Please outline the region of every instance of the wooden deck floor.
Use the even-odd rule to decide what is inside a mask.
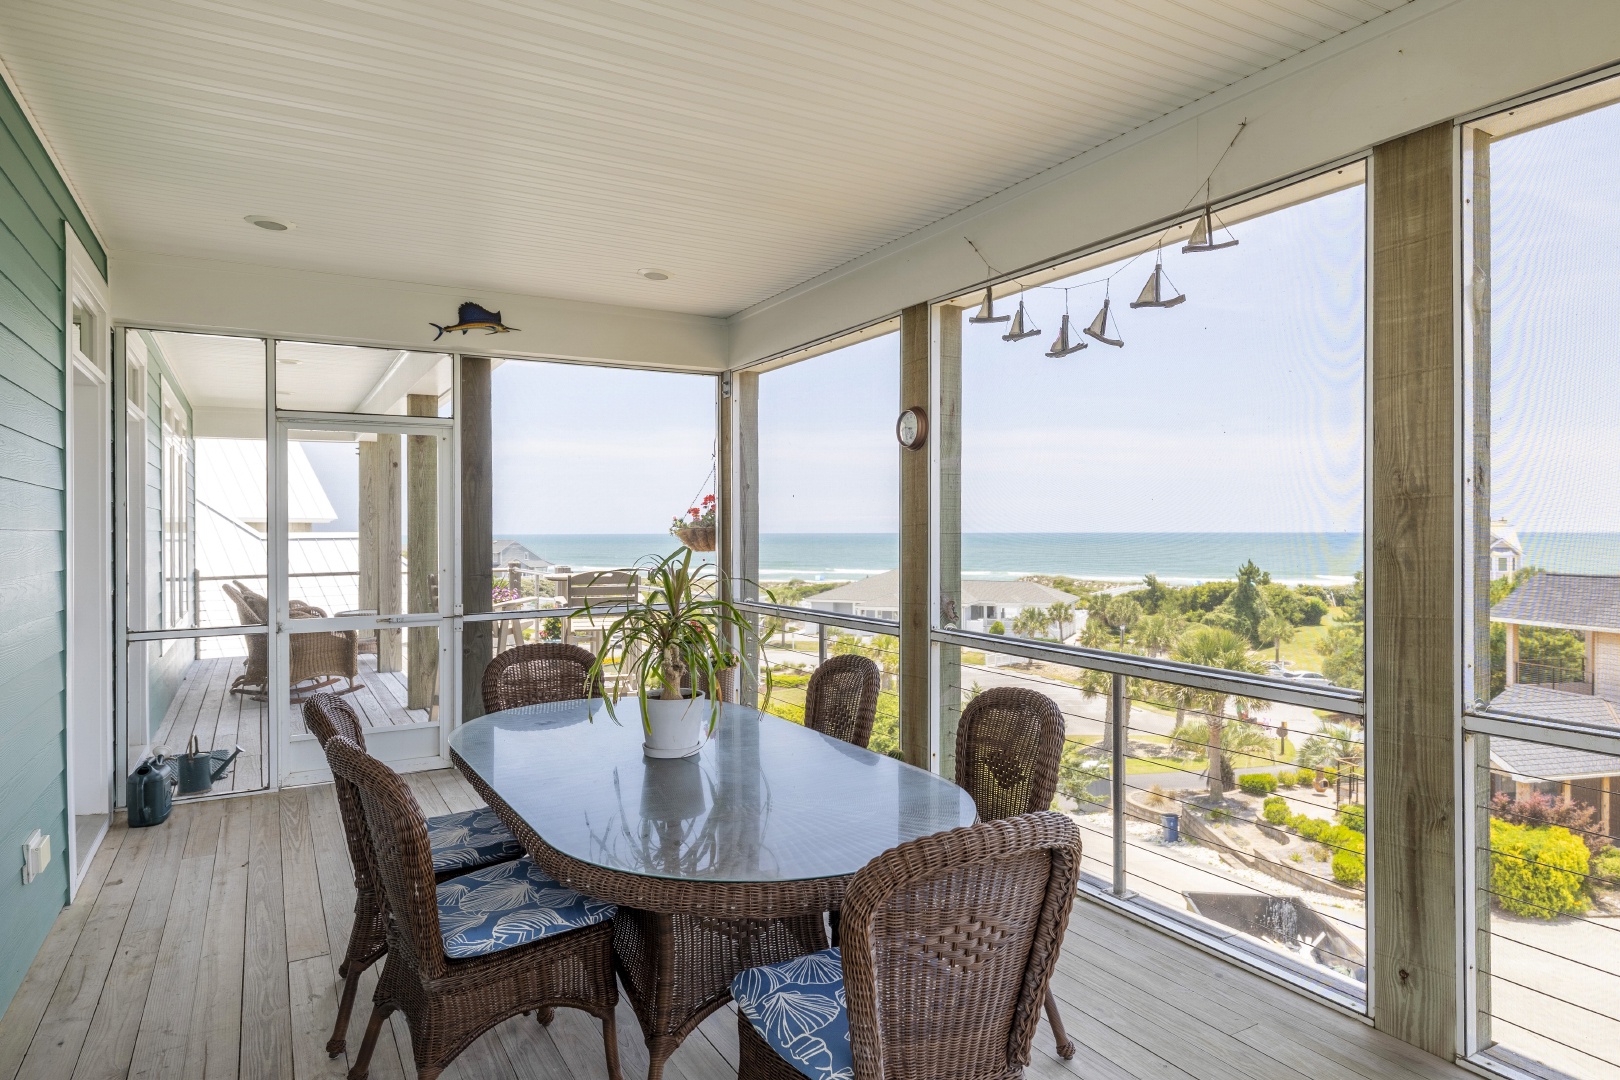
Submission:
[[[151,744],[177,754],[185,750],[194,734],[203,749],[242,747],[243,751],[227,782],[214,785],[214,793],[260,790],[269,786],[266,745],[269,736],[267,704],[248,695],[230,693],[231,682],[245,670],[245,656],[227,656],[197,659],[190,664]],[[424,709],[408,710],[406,678],[403,672],[378,672],[374,653],[359,656],[359,689],[345,695],[368,729],[430,721],[434,714]],[[295,709],[291,717],[295,732],[303,732],[301,717]],[[343,689],[341,681],[333,689]]]
[[[115,825],[97,856],[77,902],[62,913],[0,1024],[0,1080],[116,1080],[128,1077],[303,1080],[343,1077],[346,1059],[329,1060],[322,1050],[336,1005],[336,966],[345,948],[353,896],[334,795],[330,785],[178,806],[166,825],[139,831]],[[1116,1080],[1459,1080],[1470,1075],[1302,997],[1083,900],[1078,902],[1054,987],[1081,1054],[1071,1063],[1056,1058],[1043,1021],[1028,1076]],[[514,1019],[477,1042],[445,1075],[456,1080],[591,1080],[605,1075],[597,1024],[582,1013],[561,1009],[549,1030],[526,1018]],[[735,1014],[724,1008],[683,1044],[666,1073],[675,1080],[729,1080],[736,1075]],[[427,813],[471,808],[476,798],[458,775],[442,771],[407,777]],[[398,1017],[373,1062],[372,1076],[385,1080],[411,1078],[408,1033]],[[633,1013],[621,1002],[618,1026],[626,1080],[644,1076],[646,1059]],[[371,988],[364,984],[351,1046],[356,1046]]]

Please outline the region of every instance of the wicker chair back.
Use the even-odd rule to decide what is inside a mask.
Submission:
[[[1075,896],[1081,853],[1080,829],[1066,814],[1043,812],[973,825],[903,844],[877,857],[853,877],[844,905],[842,961],[856,1077],[882,1077],[886,1080],[937,1080],[938,1076],[1012,1077],[1029,1061],[1030,1047]]]
[[[876,663],[866,656],[846,654],[832,657],[820,665],[812,675],[806,691],[804,722],[807,727],[843,741],[865,748],[870,741],[881,684],[881,673]]]
[[[989,821],[1051,809],[1065,737],[1064,719],[1060,709],[1049,697],[1022,687],[994,687],[979,694],[969,704],[960,718],[956,743],[956,783],[973,796],[981,820]]]
[[[324,747],[332,773],[357,787],[366,825],[365,844],[369,863],[378,882],[388,920],[388,953],[417,971],[425,981],[444,975],[446,963],[438,916],[436,884],[426,820],[411,791],[399,775],[346,738],[335,734]]]
[[[603,696],[602,680],[590,677],[595,658],[590,652],[577,646],[554,642],[526,644],[499,653],[486,667],[482,681],[482,696],[486,713],[530,705]]]

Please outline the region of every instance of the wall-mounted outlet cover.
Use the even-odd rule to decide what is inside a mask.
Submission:
[[[51,859],[50,836],[36,829],[23,845],[24,863],[22,874],[24,884],[30,884],[44,872]]]

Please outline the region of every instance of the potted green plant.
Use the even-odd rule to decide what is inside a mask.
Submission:
[[[729,626],[745,639],[753,632],[748,617],[723,596],[724,575],[710,563],[692,568],[692,549],[682,549],[663,557],[644,560],[635,568],[642,576],[647,589],[607,627],[592,675],[601,677],[607,657],[617,654],[619,673],[635,676],[646,756],[657,758],[682,758],[698,752],[713,733],[719,719],[721,702],[700,692],[697,687],[718,687],[723,672],[743,664],[724,630]],[[606,702],[608,714],[618,721],[618,709],[632,699],[612,700]]]

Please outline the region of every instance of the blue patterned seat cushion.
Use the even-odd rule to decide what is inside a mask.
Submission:
[[[802,1074],[815,1080],[853,1080],[853,1062],[840,951],[835,947],[781,963],[748,969],[736,976],[731,986],[732,997],[753,1028],[776,1053]]]
[[[456,959],[483,955],[511,948],[560,933],[612,920],[617,907],[562,886],[526,857],[514,861],[497,864],[445,881],[437,886],[437,903],[441,932],[447,956]]]
[[[523,856],[524,852],[516,839],[489,807],[481,807],[474,810],[428,818],[427,826],[435,874],[458,869],[470,870]]]

